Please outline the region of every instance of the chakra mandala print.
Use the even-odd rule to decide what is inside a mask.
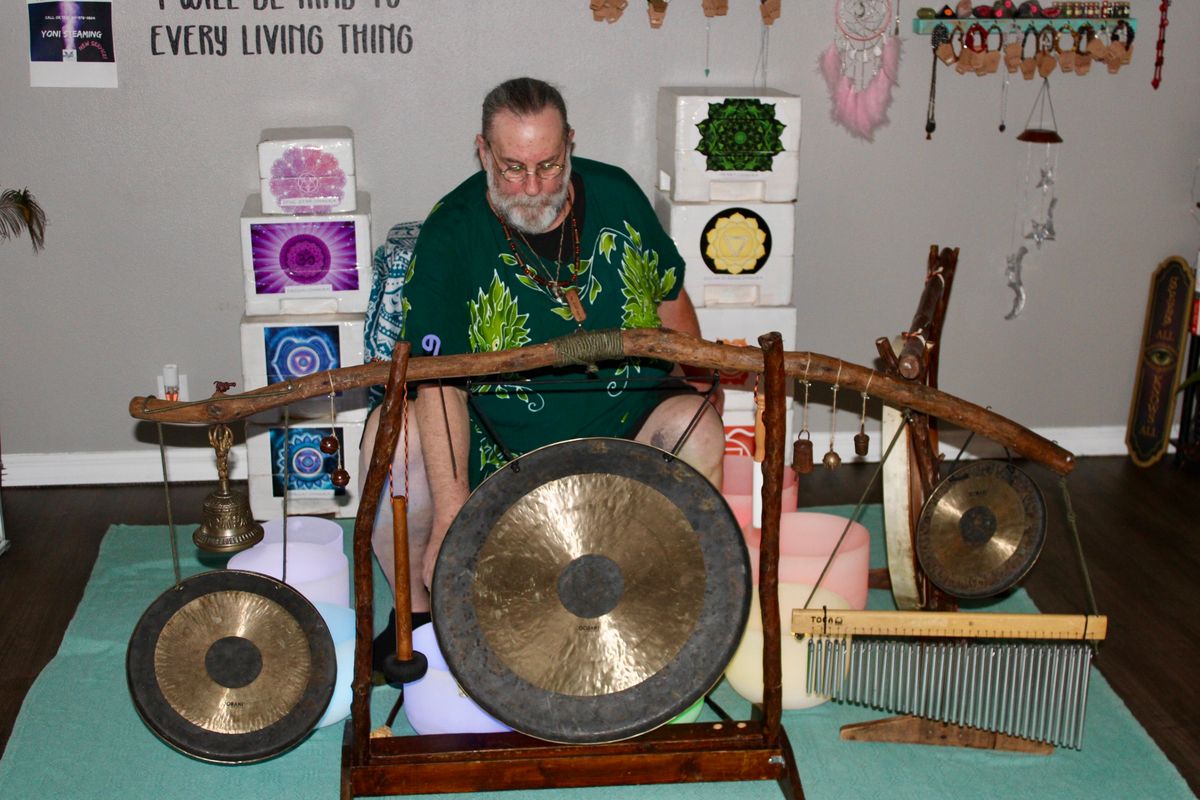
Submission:
[[[257,295],[273,294],[306,289],[329,289],[335,291],[350,291],[359,289],[355,221],[328,221],[324,222],[252,224],[250,230],[252,259]]]
[[[702,137],[696,149],[707,157],[706,170],[711,171],[771,171],[775,155],[783,151],[781,135],[786,126],[776,118],[775,105],[753,98],[731,98],[719,103],[710,103],[708,118],[696,124]]]
[[[765,265],[771,250],[770,230],[765,219],[753,211],[745,208],[727,208],[712,217],[702,230],[700,245],[703,261],[712,273],[731,275],[750,275],[756,273]]]
[[[274,383],[341,367],[338,326],[288,326],[286,327],[266,328],[263,332],[267,382]]]
[[[337,456],[324,454],[319,447],[322,438],[334,434],[340,441],[344,441],[343,428],[290,428],[288,438],[288,446],[285,453],[283,428],[271,428],[269,434],[270,438],[272,491],[274,497],[282,497],[284,493],[284,478],[285,458],[287,469],[287,491],[292,492],[318,492],[342,496],[346,490],[333,484],[331,475],[338,467]]]
[[[311,214],[328,213],[342,202],[346,177],[336,157],[320,148],[312,147],[291,147],[284,151],[281,157],[274,162],[271,169],[270,190],[280,207],[297,214]]]

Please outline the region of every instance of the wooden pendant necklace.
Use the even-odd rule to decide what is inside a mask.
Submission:
[[[529,242],[518,228],[518,235],[533,258],[536,268],[530,266],[521,255],[509,227],[501,215],[493,208],[493,212],[500,224],[511,252],[517,263],[527,277],[546,288],[556,300],[567,303],[573,318],[578,325],[582,325],[587,316],[575,284],[581,271],[580,262],[581,252],[577,219],[572,208],[568,211],[567,218],[560,226],[560,240],[553,275]],[[569,275],[566,280],[559,280],[562,266],[562,253],[565,236],[566,225],[569,220],[572,232],[573,250],[573,261],[568,269]],[[539,274],[538,269],[546,274]]]

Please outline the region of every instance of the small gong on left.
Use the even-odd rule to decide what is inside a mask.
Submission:
[[[136,710],[150,729],[170,746],[200,760],[223,763],[251,763],[275,756],[295,746],[313,730],[328,706],[336,679],[336,656],[332,637],[317,609],[295,589],[269,576],[234,569],[198,574],[167,590],[148,607],[132,633],[127,653],[127,680]]]

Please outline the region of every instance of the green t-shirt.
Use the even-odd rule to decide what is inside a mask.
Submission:
[[[557,299],[548,287],[528,277],[514,256],[503,229],[486,201],[486,175],[479,171],[435,205],[421,229],[404,289],[404,339],[412,344],[414,356],[425,354],[430,334],[440,339],[440,355],[495,351],[544,342],[576,331],[578,327],[565,300]],[[684,261],[636,183],[622,169],[581,158],[572,158],[572,171],[582,179],[586,206],[580,228],[580,266],[561,265],[562,282],[570,269],[578,273],[574,284],[586,313],[583,330],[659,327],[658,304],[677,297],[683,283]],[[514,456],[550,443],[583,436],[630,436],[663,395],[658,384],[671,367],[663,362],[633,359],[602,365],[598,373],[589,376],[583,368],[547,368],[506,383],[502,377],[471,383],[472,401]],[[500,449],[471,411],[470,486],[506,463]],[[532,255],[517,238],[522,260],[532,265]]]

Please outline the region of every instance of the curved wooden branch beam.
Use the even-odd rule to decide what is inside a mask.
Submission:
[[[576,334],[542,344],[491,353],[412,358],[408,367],[408,382],[521,372],[539,368],[635,357],[654,358],[704,368],[760,373],[765,370],[762,349],[719,344],[665,329],[633,329]],[[802,351],[785,353],[785,373],[790,377],[799,377],[862,392],[870,382],[870,395],[898,408],[907,407],[980,434],[1064,476],[1074,468],[1073,454],[1009,419],[960,398],[917,383],[893,379],[873,369],[817,353]],[[236,395],[217,395],[206,400],[178,403],[151,397],[134,397],[128,410],[134,418],[173,424],[210,424],[239,420],[282,405],[339,391],[387,383],[390,365],[386,360],[323,372]],[[580,360],[580,351],[589,354]]]

